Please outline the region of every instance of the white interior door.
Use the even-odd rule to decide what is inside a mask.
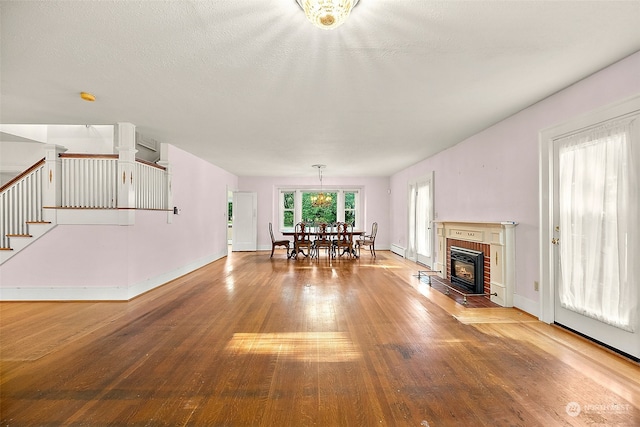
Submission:
[[[553,141],[553,228],[552,237],[555,278],[554,289],[554,318],[555,322],[635,357],[640,357],[640,336],[638,316],[638,300],[640,280],[637,274],[639,231],[637,215],[637,190],[639,182],[637,177],[638,151],[631,143],[633,132],[624,131],[625,125],[614,124],[587,130]]]
[[[232,251],[257,251],[257,193],[253,192],[241,192],[237,191],[233,193],[233,216],[232,227],[233,231],[232,238]]]

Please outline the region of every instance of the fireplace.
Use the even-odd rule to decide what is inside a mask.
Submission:
[[[451,246],[450,261],[451,259],[451,282],[474,294],[484,294],[484,256],[482,252],[477,251],[455,246]]]
[[[493,302],[504,307],[512,307],[515,294],[515,232],[517,224],[513,221],[491,222],[435,221],[438,239],[437,256],[435,266],[441,273],[440,277],[450,281],[452,272],[451,247],[464,248],[468,250],[482,252],[484,261],[482,274],[478,274],[477,270],[472,270],[476,281],[484,274],[484,289],[482,293]],[[463,291],[467,288],[459,288]]]

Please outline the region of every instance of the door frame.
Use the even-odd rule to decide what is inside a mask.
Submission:
[[[228,213],[228,207],[229,203],[233,203],[233,190],[227,184],[226,188],[226,192],[225,215],[225,226],[224,241],[227,248],[227,255],[232,251],[231,246],[232,248],[232,241],[229,237],[233,235],[233,231],[232,214],[231,217]]]
[[[415,221],[417,217],[414,212],[411,212],[412,191],[417,194],[419,184],[424,183],[428,183],[430,190],[429,194],[430,198],[430,210],[429,214],[430,220],[428,227],[430,231],[429,240],[430,241],[431,253],[427,264],[420,262],[421,265],[426,265],[431,269],[436,262],[435,251],[435,230],[434,226],[435,216],[435,187],[434,182],[435,172],[433,171],[415,178],[408,182],[407,191],[408,198],[407,233],[407,259],[418,263],[417,242],[417,229],[416,224],[413,224],[414,232],[412,237],[411,232],[412,221]],[[414,242],[414,247],[412,253],[410,246],[411,238]],[[417,196],[413,208],[417,210]]]
[[[550,242],[554,236],[553,223],[554,202],[553,204],[554,186],[553,174],[554,170],[554,146],[553,141],[561,137],[606,121],[636,114],[640,111],[640,94],[611,104],[570,119],[561,124],[541,130],[539,134],[539,241],[540,271],[539,320],[552,324],[555,320],[555,280],[556,274],[554,260],[554,251],[556,247]]]
[[[233,231],[232,236],[232,251],[257,251],[257,192],[245,191],[233,191],[233,216],[232,227]],[[238,215],[245,215],[244,218],[249,220],[251,229],[248,231],[251,235],[251,241],[247,246],[243,246],[244,242],[238,242],[238,229],[236,222]],[[251,212],[242,212],[237,208],[239,208],[237,200],[240,195],[251,199]]]

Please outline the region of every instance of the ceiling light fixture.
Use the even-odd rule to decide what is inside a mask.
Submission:
[[[359,0],[296,0],[299,5],[304,11],[309,21],[317,27],[327,30],[336,28],[344,23],[348,17],[352,9],[358,4]]]
[[[322,164],[316,164],[311,167],[317,168],[319,176],[320,184],[320,192],[316,194],[310,196],[312,207],[327,207],[332,205],[332,199],[331,195],[327,193],[327,194],[323,193],[322,188],[322,170],[327,166]]]
[[[92,102],[96,100],[95,96],[93,94],[85,92],[81,92],[80,95],[81,98],[86,101]]]

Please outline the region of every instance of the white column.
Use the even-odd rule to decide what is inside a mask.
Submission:
[[[119,155],[117,178],[119,219],[120,225],[131,225],[135,223],[135,214],[136,198],[134,180],[138,178],[135,175],[135,155],[137,151],[135,148],[135,125],[128,123],[117,123],[114,130],[114,135],[116,148]]]
[[[46,208],[57,207],[61,207],[62,195],[62,162],[59,155],[68,149],[59,145],[49,144],[45,146],[45,161],[44,172],[42,176],[42,206]],[[44,209],[43,218],[45,221],[56,222],[56,209]]]
[[[503,223],[504,233],[504,238],[506,251],[505,256],[505,282],[508,292],[506,296],[505,307],[512,307],[515,293],[516,279],[516,275],[515,242],[515,223],[513,224]]]

